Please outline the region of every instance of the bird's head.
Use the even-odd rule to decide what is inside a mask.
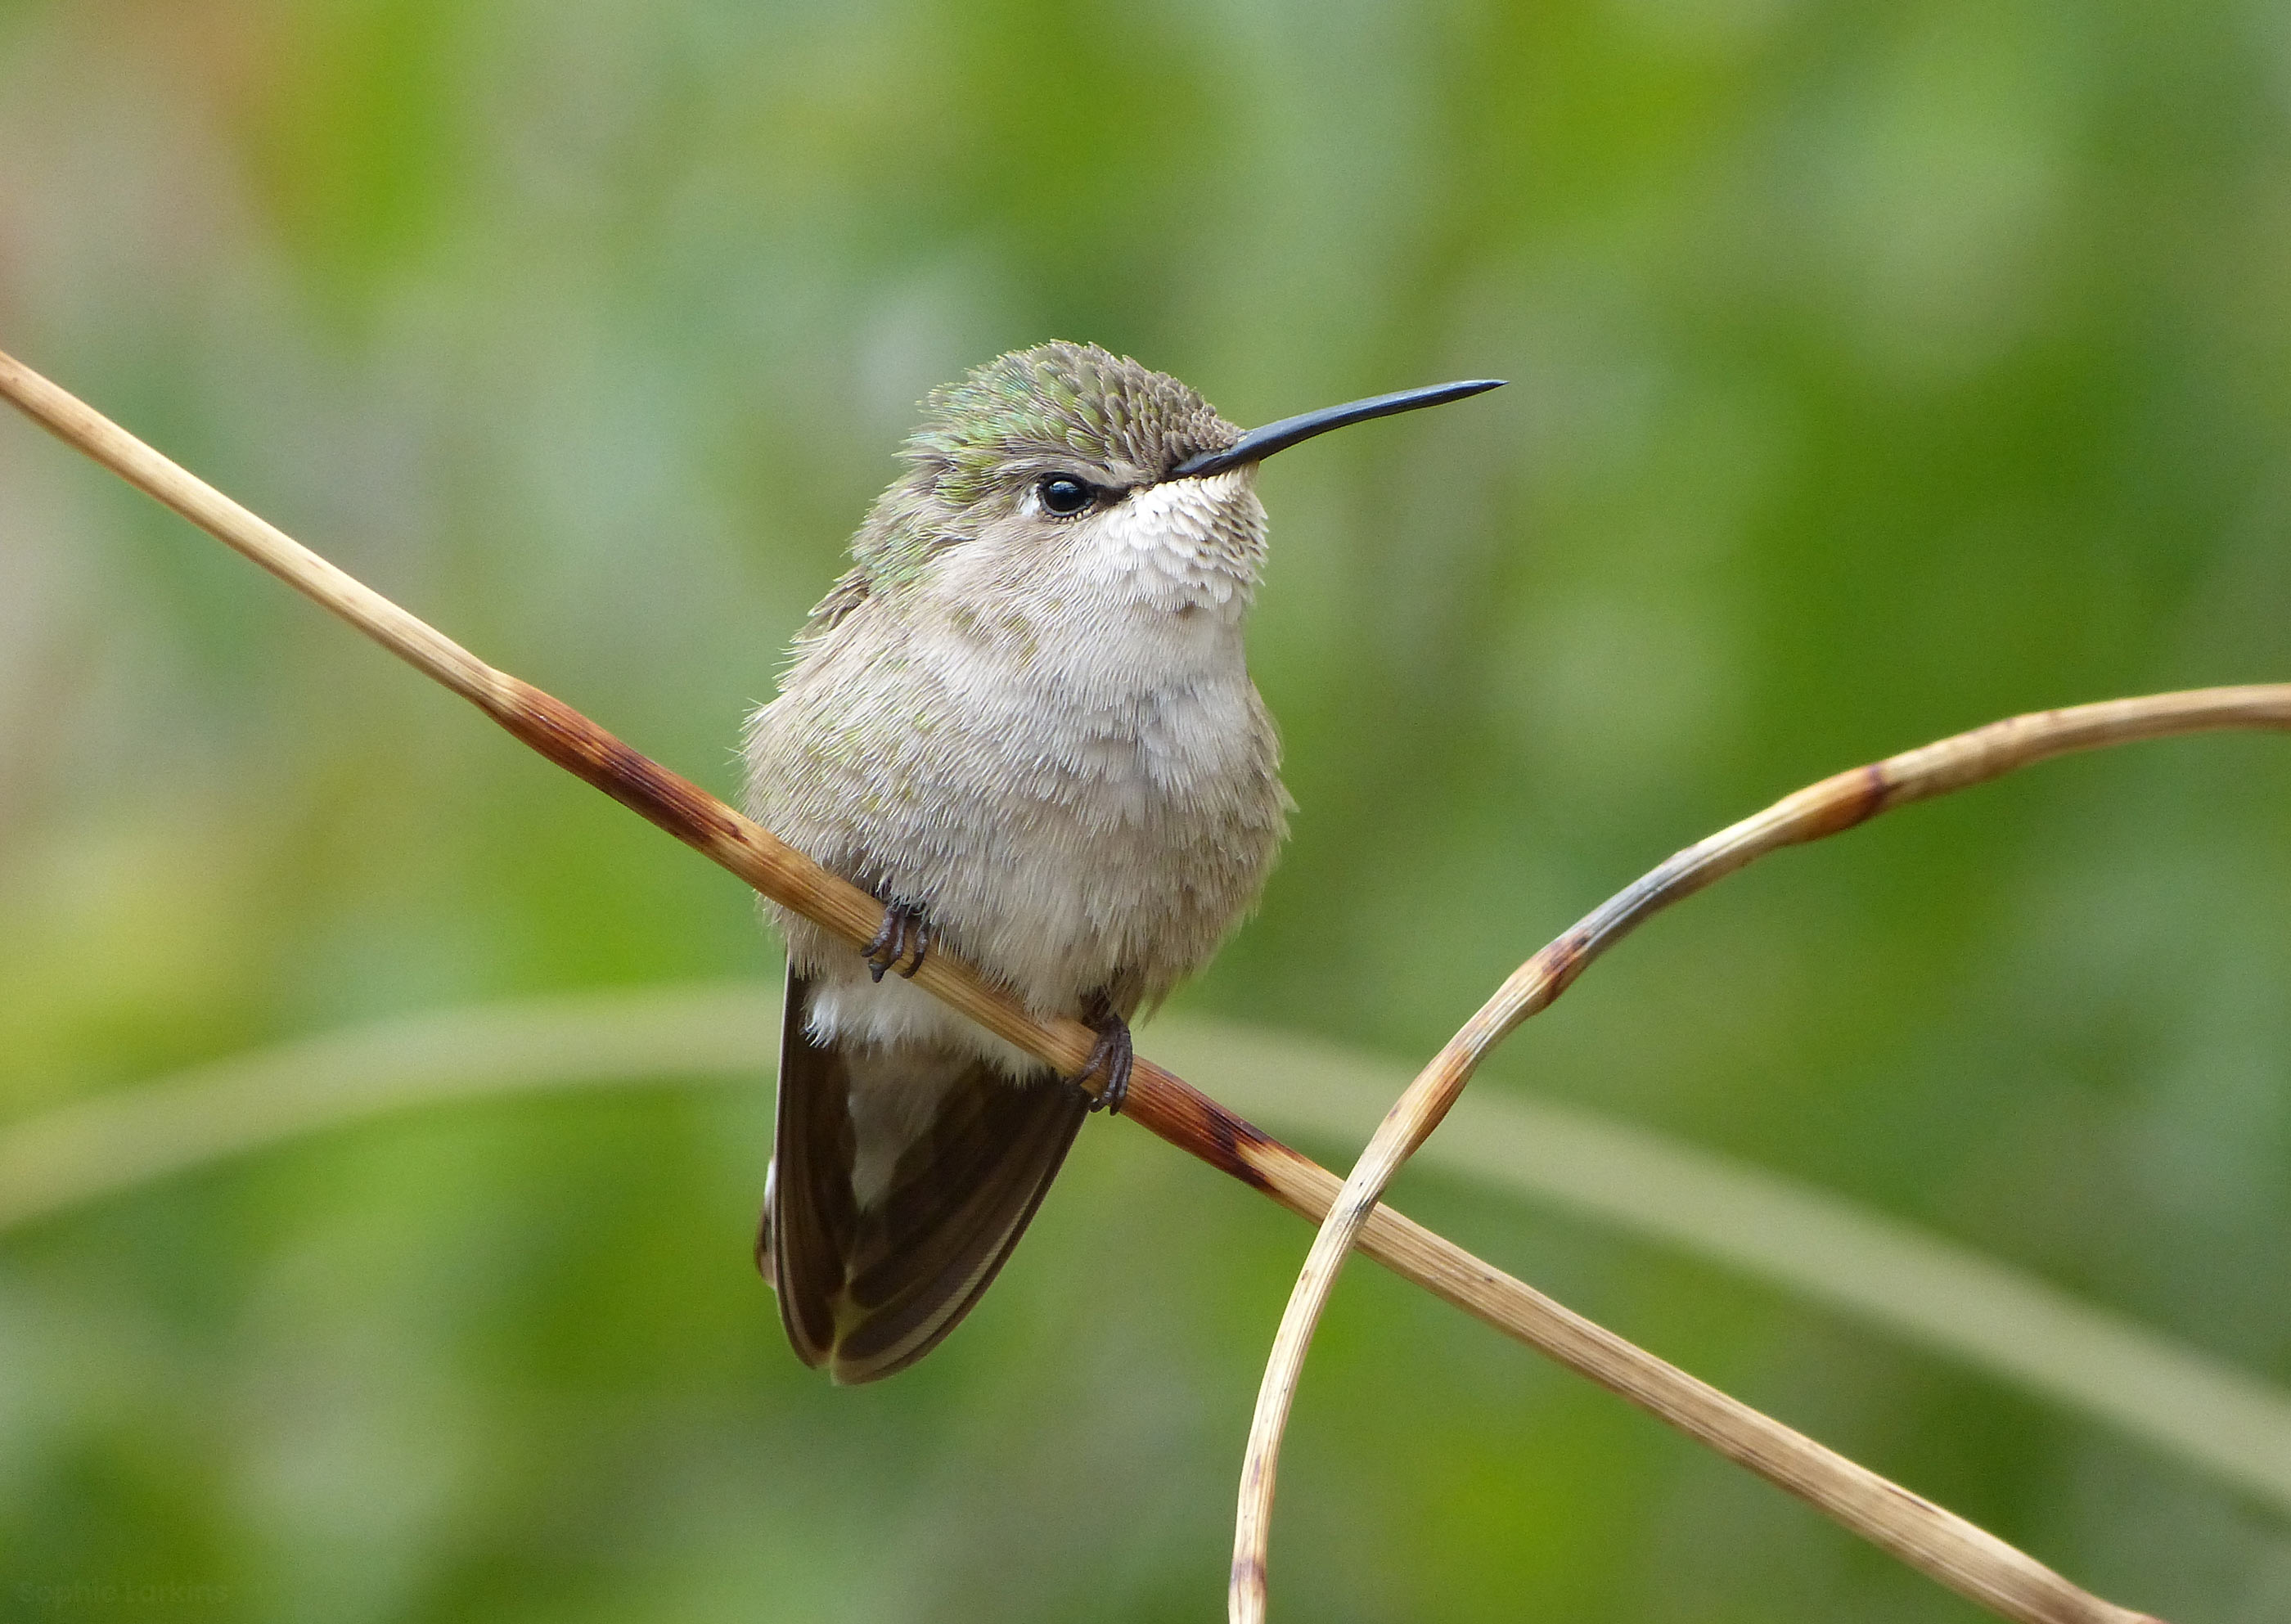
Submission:
[[[997,358],[925,400],[925,421],[905,448],[910,468],[880,499],[852,549],[878,591],[928,582],[927,589],[975,599],[1096,583],[1161,607],[1246,607],[1264,561],[1266,519],[1254,488],[1257,464],[1275,452],[1342,424],[1449,400],[1496,386],[1490,381],[1454,383],[1350,403],[1245,432],[1222,417],[1186,383],[1091,345],[1055,342]]]

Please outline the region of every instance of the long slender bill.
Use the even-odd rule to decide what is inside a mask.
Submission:
[[[1246,433],[1238,442],[1222,451],[1200,453],[1181,462],[1171,470],[1170,478],[1192,478],[1215,474],[1242,464],[1256,462],[1330,430],[1367,420],[1462,399],[1501,386],[1505,380],[1471,380],[1418,388],[1370,398],[1280,420]]]

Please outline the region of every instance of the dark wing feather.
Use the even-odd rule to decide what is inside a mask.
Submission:
[[[916,1085],[938,1092],[936,1113],[898,1156],[881,1194],[863,1208],[852,1186],[861,1147],[851,1109],[852,1066],[840,1049],[816,1043],[804,1025],[809,985],[791,969],[784,1021],[774,1158],[759,1259],[778,1293],[784,1323],[798,1355],[845,1385],[877,1379],[912,1364],[953,1329],[992,1281],[1029,1223],[1088,1113],[1081,1095],[1049,1078],[1017,1083],[985,1063],[945,1059],[933,1074],[929,1057],[918,1057]]]

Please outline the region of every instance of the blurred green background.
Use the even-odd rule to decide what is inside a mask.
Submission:
[[[1363,429],[1266,466],[1275,551],[1251,642],[1302,810],[1262,912],[1178,1007],[1420,1059],[1531,950],[1671,849],[1836,768],[2015,711],[2163,687],[2291,677],[2291,13],[2270,1],[1824,4],[1810,0],[1183,0],[1179,3],[0,0],[0,342],[416,612],[724,793],[736,737],[930,386],[1008,347],[1087,337],[1185,377],[1241,422],[1451,375],[1514,379],[1485,401]],[[412,1113],[143,1188],[0,1237],[0,1618],[1178,1620],[1217,1615],[1242,1435],[1305,1227],[1131,1129],[1095,1126],[996,1290],[943,1352],[888,1385],[838,1392],[794,1363],[746,1258],[770,1117],[767,1057],[733,1083]],[[1480,1089],[1538,1091],[1786,1173],[1988,1253],[2279,1384],[2291,1382],[2291,749],[2249,736],[2156,744],[2059,764],[1773,861],[1648,929],[1514,1041]],[[13,419],[0,422],[0,1122],[289,1039],[486,1000],[778,975],[744,891],[109,476]],[[1274,1533],[1274,1606],[1292,1620],[1958,1620],[1978,1614],[1765,1487],[1464,1317],[1363,1266],[1346,1275],[1302,1388]],[[2291,1618],[2291,1521],[2158,1450],[1738,1274],[1420,1168],[1395,1199],[1483,1255],[2121,1600],[2190,1624]]]

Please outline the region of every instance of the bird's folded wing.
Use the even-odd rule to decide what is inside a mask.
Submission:
[[[783,1320],[798,1355],[847,1385],[892,1375],[925,1355],[959,1323],[1003,1265],[1058,1170],[1088,1110],[1081,1094],[1048,1074],[1017,1082],[982,1061],[934,1054],[915,1056],[912,1080],[880,1074],[890,1055],[865,1056],[866,1089],[911,1083],[919,1099],[936,1094],[936,1109],[893,1144],[872,1146],[865,1138],[886,1132],[880,1111],[854,1112],[854,1060],[840,1046],[818,1042],[805,1025],[809,985],[791,969],[784,1019],[774,1159],[760,1260],[777,1290]],[[858,1171],[892,1154],[888,1179]]]

